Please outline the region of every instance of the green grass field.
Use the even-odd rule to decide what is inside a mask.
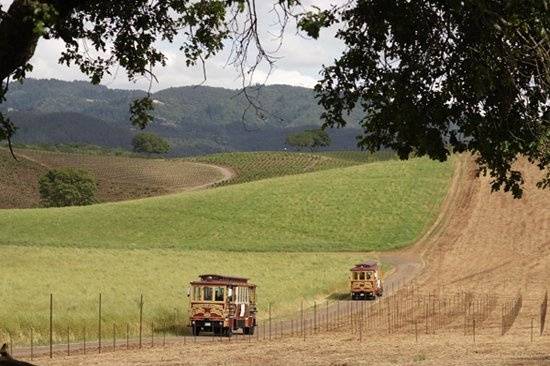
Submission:
[[[352,265],[374,255],[373,251],[399,248],[414,242],[434,220],[447,190],[453,170],[453,161],[443,164],[424,159],[414,159],[409,161],[389,160],[268,179],[205,190],[131,201],[70,208],[0,210],[0,248],[2,259],[0,270],[0,338],[7,339],[9,332],[16,343],[28,343],[30,328],[34,329],[36,339],[43,341],[47,330],[49,294],[53,292],[56,340],[66,339],[66,329],[70,326],[73,339],[81,338],[84,327],[91,329],[97,326],[97,296],[102,292],[105,333],[111,335],[113,322],[123,329],[128,322],[134,335],[137,328],[139,294],[145,294],[145,321],[158,323],[178,321],[184,323],[187,305],[186,288],[189,281],[204,272],[216,272],[250,277],[257,284],[260,316],[265,318],[267,303],[273,303],[274,316],[283,316],[297,310],[304,297],[307,305],[330,294],[346,291],[347,272]],[[97,337],[97,333],[90,333],[89,339]]]
[[[55,209],[0,210],[0,221],[3,227],[0,233],[0,243],[15,245],[71,247],[80,248],[173,248],[189,250],[260,251],[366,251],[398,248],[412,243],[432,221],[437,213],[452,174],[451,163],[440,164],[426,159],[416,159],[408,161],[389,161],[280,178],[193,192],[125,202]]]
[[[330,169],[346,167],[378,161],[395,160],[397,155],[390,151],[384,151],[373,154],[359,151],[335,151],[331,152],[247,152],[221,153],[197,157],[189,160],[224,166],[232,169],[237,175],[231,179],[223,182],[218,186],[244,183],[264,179],[305,173]]]
[[[366,259],[365,255],[353,253],[238,253],[213,251],[98,249],[48,248],[6,246],[1,248],[3,260],[0,269],[0,303],[0,339],[8,339],[10,333],[16,344],[29,341],[31,326],[37,341],[46,341],[48,332],[49,294],[54,295],[54,314],[56,339],[60,341],[66,339],[66,328],[71,327],[71,337],[82,337],[84,326],[88,328],[88,339],[97,338],[98,293],[102,292],[102,311],[106,338],[111,336],[113,323],[117,324],[120,332],[125,331],[126,323],[130,323],[134,336],[138,328],[140,293],[144,294],[144,316],[148,330],[151,320],[158,325],[163,324],[185,323],[188,301],[186,295],[188,283],[201,273],[213,272],[251,277],[258,286],[258,301],[260,317],[265,318],[268,304],[272,303],[273,316],[277,317],[297,311],[303,298],[307,307],[315,299],[321,299],[335,291],[345,289],[347,282],[347,272],[351,265]]]

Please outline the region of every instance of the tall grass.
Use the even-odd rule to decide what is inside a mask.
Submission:
[[[9,333],[16,343],[28,342],[33,327],[36,342],[47,341],[49,318],[49,295],[53,293],[54,305],[54,328],[56,341],[65,341],[67,327],[71,328],[71,338],[82,337],[84,328],[88,328],[88,339],[97,339],[98,303],[98,294],[102,292],[102,308],[105,337],[110,337],[113,323],[118,325],[120,333],[130,323],[134,335],[138,328],[139,304],[140,293],[144,295],[144,316],[147,328],[152,320],[158,325],[177,322],[183,325],[187,318],[188,299],[186,295],[188,283],[202,273],[213,273],[231,274],[248,277],[258,286],[259,316],[265,318],[268,304],[271,303],[275,318],[297,310],[301,301],[305,299],[307,305],[336,291],[347,291],[347,272],[356,262],[366,260],[365,255],[353,253],[250,253],[244,254],[214,251],[144,250],[110,249],[32,248],[6,246],[1,248],[3,261],[0,270],[0,339],[8,339]]]

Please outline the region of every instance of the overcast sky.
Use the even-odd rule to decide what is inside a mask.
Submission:
[[[320,39],[316,40],[308,39],[303,35],[296,34],[296,24],[293,22],[288,25],[282,48],[278,51],[278,59],[274,70],[267,80],[267,84],[287,84],[308,87],[313,87],[318,79],[322,64],[330,64],[342,51],[342,43],[334,38],[334,30],[323,30]],[[57,61],[63,48],[63,42],[56,40],[40,40],[34,56],[31,60],[34,70],[27,76],[35,78],[53,78],[65,80],[87,80],[77,68],[59,65]],[[203,81],[202,67],[186,68],[184,56],[178,51],[178,46],[166,43],[157,45],[168,56],[168,65],[164,68],[158,67],[154,71],[160,83],[153,85],[153,91],[174,86],[195,85]],[[225,66],[228,55],[227,50],[207,61],[207,79],[205,85],[233,88],[238,88],[242,85],[238,72],[231,66]],[[274,15],[268,12],[273,2],[269,0],[256,0],[258,4],[263,37],[267,49],[273,48],[279,43],[266,30],[275,32],[277,28],[274,24]],[[132,82],[127,79],[122,69],[115,75],[105,77],[102,83],[112,88],[136,89],[134,88],[146,89],[150,83],[146,80]],[[322,7],[327,7],[332,3],[337,3],[343,0],[306,0],[306,6],[313,4]],[[267,75],[268,67],[264,65],[256,71],[255,81],[264,82]],[[4,10],[13,0],[0,0]]]

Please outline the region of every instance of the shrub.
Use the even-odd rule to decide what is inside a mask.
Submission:
[[[330,146],[331,140],[328,134],[325,130],[319,129],[314,130],[306,130],[302,132],[298,133],[293,133],[288,135],[286,140],[286,144],[291,146],[295,148],[300,151],[302,149],[308,147],[312,152],[317,148]]]
[[[133,148],[135,152],[146,153],[152,154],[150,153],[161,154],[166,153],[170,150],[170,146],[167,141],[155,134],[151,133],[139,133],[134,136],[132,142]]]
[[[96,180],[86,171],[67,168],[65,169],[51,170],[39,179],[39,190],[41,197],[43,206],[48,207],[79,206],[92,204],[96,202],[95,195],[97,188]]]

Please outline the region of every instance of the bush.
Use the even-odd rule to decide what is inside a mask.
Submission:
[[[52,170],[48,171],[39,181],[39,190],[41,197],[43,206],[48,207],[79,206],[92,204],[96,202],[95,195],[97,188],[96,180],[86,171],[67,168],[66,169]]]
[[[299,151],[304,148],[309,148],[312,152],[317,148],[330,146],[331,140],[328,134],[325,130],[319,129],[314,130],[306,130],[302,132],[298,133],[293,133],[288,135],[286,140],[286,144],[291,146],[295,148]]]
[[[170,150],[170,146],[167,141],[157,135],[150,133],[139,133],[134,136],[132,142],[133,148],[135,152],[146,153],[150,153],[161,154],[166,153]]]

